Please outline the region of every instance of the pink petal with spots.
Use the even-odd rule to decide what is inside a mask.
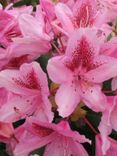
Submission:
[[[35,97],[27,97],[23,96],[25,97],[19,95],[15,95],[11,98],[1,107],[0,112],[1,116],[0,114],[0,121],[9,122],[14,122],[19,120],[23,118],[25,118],[33,114],[34,111],[36,110],[39,103],[39,99]]]
[[[62,121],[58,124],[57,125],[52,123],[41,122],[36,119],[32,118],[31,117],[28,121],[27,129],[34,135],[38,136],[41,139],[39,140],[47,139],[45,138],[51,137],[51,139],[50,143],[46,146],[46,151],[45,149],[44,155],[50,156],[48,155],[52,154],[50,155],[55,155],[55,152],[57,152],[58,156],[64,155],[65,153],[68,154],[74,154],[72,155],[77,156],[78,152],[80,155],[82,152],[83,156],[87,155],[87,153],[80,143],[82,142],[82,143],[86,142],[90,142],[88,138],[87,140],[84,135],[80,135],[78,132],[74,131],[74,132],[71,130],[67,121]],[[51,152],[52,148],[53,147],[55,148],[53,152]]]
[[[117,59],[107,56],[103,56],[103,55],[101,56],[96,58],[95,61],[95,62],[97,61],[96,65],[97,64],[98,65],[99,63],[99,67],[95,68],[96,69],[91,70],[85,74],[85,77],[90,81],[94,83],[101,83],[111,78],[116,76],[117,74]]]
[[[88,0],[82,1],[83,0],[80,0],[76,1],[76,2],[73,8],[74,19],[73,22],[75,28],[85,27],[92,26],[94,24],[94,20],[97,12],[95,11],[97,11],[96,8],[96,2],[92,0]]]
[[[68,45],[66,51],[66,55],[71,56],[76,52],[76,53],[80,55],[84,52],[84,57],[89,54],[89,55],[93,55],[95,56],[99,54],[100,46],[103,44],[104,40],[103,36],[98,36],[98,32],[97,29],[93,28],[92,29],[88,28],[81,28],[79,29],[74,31],[68,42]],[[88,51],[88,54],[87,53]]]
[[[84,86],[81,90],[81,97],[82,97],[84,102],[88,107],[94,111],[99,112],[101,112],[105,110],[107,105],[105,104],[107,103],[105,95],[103,94],[101,90],[101,86],[97,85],[91,85],[91,87],[89,83],[89,86],[85,86],[84,84]]]
[[[36,95],[34,94],[39,94],[40,90],[44,92],[47,95],[49,95],[48,84],[47,79],[45,74],[42,70],[39,64],[35,62],[28,64],[23,64],[20,68],[20,70],[4,70],[0,72],[0,86],[4,87],[10,91],[18,94],[22,94],[26,95],[29,94]]]

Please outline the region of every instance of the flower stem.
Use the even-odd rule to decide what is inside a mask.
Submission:
[[[60,50],[58,48],[55,44],[51,42],[51,43],[58,53],[61,54]]]
[[[63,43],[61,39],[61,35],[59,33],[58,38],[60,43],[63,51],[64,51],[64,47]]]
[[[84,115],[83,118],[86,123],[91,129],[95,134],[99,134],[98,133],[92,125]]]

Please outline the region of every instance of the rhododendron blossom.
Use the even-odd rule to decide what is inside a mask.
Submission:
[[[30,147],[36,149],[35,148],[39,147],[39,143],[40,144],[40,147],[45,145],[48,144],[45,150],[44,155],[46,156],[50,156],[58,155],[56,156],[72,155],[77,156],[77,154],[84,155],[82,156],[87,156],[88,154],[80,143],[89,142],[90,144],[90,140],[87,139],[82,135],[76,132],[72,132],[67,122],[65,121],[63,121],[56,125],[49,123],[44,123],[34,119],[29,119],[28,123],[27,128],[29,131],[31,133],[41,140],[36,145],[35,143],[33,147],[33,141],[32,143],[32,147]],[[23,152],[22,147],[19,142],[19,144],[15,150],[14,152],[17,156],[19,152],[20,154],[21,155],[26,155],[23,153],[25,153],[28,146],[28,142],[25,142],[27,145],[23,145],[25,150]],[[43,142],[42,146],[40,143]],[[34,142],[36,141],[34,140],[33,140]],[[30,142],[29,145],[30,146]],[[26,148],[24,147],[26,146]]]
[[[105,108],[105,104],[106,102],[105,97],[101,91],[101,87],[100,83],[116,75],[115,69],[113,68],[117,68],[117,60],[114,58],[101,54],[100,53],[100,49],[102,42],[103,44],[103,40],[102,38],[97,36],[98,35],[95,29],[93,29],[93,33],[91,29],[81,29],[79,30],[74,32],[70,39],[69,39],[65,55],[64,56],[60,56],[54,57],[53,58],[49,60],[48,67],[48,72],[51,79],[56,83],[60,83],[61,85],[58,91],[57,92],[55,99],[58,106],[58,110],[61,116],[65,117],[71,114],[80,100],[83,100],[87,106],[94,110],[95,111],[103,111]],[[69,98],[66,98],[67,95],[69,95]],[[92,33],[91,36],[88,35]],[[101,74],[99,73],[104,72]]]
[[[0,0],[0,156],[8,155],[9,156],[112,156],[117,156],[117,0],[29,0]]]
[[[1,78],[1,87],[5,87],[9,92],[12,92],[12,94],[7,101],[1,108],[0,110],[3,115],[1,115],[1,119],[0,120],[5,121],[10,121],[8,122],[16,121],[20,118],[28,116],[32,114],[38,114],[43,121],[43,119],[44,115],[50,122],[52,119],[51,106],[48,99],[49,93],[48,87],[47,85],[47,81],[45,73],[41,70],[40,65],[35,62],[34,62],[30,64],[23,64],[20,68],[20,70],[5,70],[1,71],[0,80]],[[9,113],[7,113],[7,110],[9,110]],[[43,113],[43,115],[40,114]],[[45,114],[44,112],[45,110]]]

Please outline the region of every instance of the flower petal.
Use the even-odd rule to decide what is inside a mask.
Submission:
[[[66,67],[64,61],[65,63],[65,60],[63,56],[59,56],[51,58],[48,62],[47,69],[49,76],[52,81],[56,83],[63,83],[68,81],[72,79],[72,74],[70,70]]]
[[[46,94],[47,95],[49,95],[48,84],[47,80],[46,75],[42,70],[39,64],[35,62],[33,62],[29,64],[26,63],[21,66],[19,70],[4,70],[0,72],[0,85],[1,87],[5,87],[8,90],[15,93],[19,94],[23,95],[21,94],[28,95],[26,94],[34,95],[38,94],[39,96],[39,92],[42,92]]]
[[[44,151],[44,156],[56,156],[54,155],[59,156],[64,156],[64,149],[65,151],[64,147],[65,149],[64,144],[61,136],[60,138],[58,137],[57,136],[55,140],[52,141],[54,142],[52,142],[46,146],[45,153]]]
[[[90,86],[84,86],[84,88],[82,88],[81,93],[81,95],[82,99],[87,106],[94,111],[99,112],[101,112],[105,110],[106,108],[106,99],[105,95],[101,92],[101,87],[98,85],[94,85]]]
[[[112,127],[116,132],[117,130],[117,97],[115,97],[114,102],[114,103],[111,110],[110,111],[110,122],[112,126]]]
[[[61,24],[63,28],[66,32],[71,33],[74,29],[73,25],[72,20],[71,20],[73,16],[72,12],[69,8],[68,6],[63,3],[58,3],[55,7],[55,12],[58,20]],[[69,24],[69,28],[68,26]]]
[[[81,29],[74,30],[74,31],[71,36],[68,42],[68,45],[66,51],[66,55],[71,56],[75,53],[78,55],[78,52],[83,55],[82,53],[84,52],[84,57],[85,56],[85,52],[88,53],[88,56],[92,55],[96,56],[98,53],[99,55],[100,45],[102,45],[104,41],[104,39],[102,35],[100,36],[99,37],[97,29],[93,28],[79,28]],[[81,42],[82,40],[82,42],[85,41],[86,45],[84,43],[82,46]],[[85,51],[82,51],[84,50],[82,49],[85,48]],[[78,51],[79,49],[80,47],[80,51]],[[83,46],[84,46],[83,48],[82,47]]]
[[[13,40],[14,42],[11,47],[14,54],[15,52],[18,56],[19,52],[21,56],[22,53],[22,55],[24,54],[28,54],[34,57],[33,60],[41,55],[47,53],[50,49],[51,47],[49,42],[45,40],[43,40],[40,38],[29,37],[26,37],[22,38],[14,38]]]
[[[14,132],[14,131],[12,124],[9,123],[3,122],[0,121],[0,140],[2,140],[3,141],[5,139],[7,140],[7,139],[10,139]],[[2,139],[3,139],[3,140]]]
[[[52,122],[53,118],[53,113],[51,109],[52,108],[51,105],[50,100],[49,102],[48,96],[47,98],[44,94],[42,97],[42,99],[41,101],[39,97],[38,102],[39,105],[36,110],[34,114],[34,116],[40,120],[40,121],[47,122]]]
[[[99,67],[96,68],[91,70],[85,74],[86,79],[89,81],[96,83],[101,83],[107,80],[109,80],[109,79],[114,77],[117,76],[117,59],[112,58],[112,57],[105,56],[101,55],[103,56],[98,57],[95,61],[97,60],[97,64],[99,64]]]
[[[96,8],[96,2],[91,0],[87,0],[83,1],[82,0],[78,0],[78,2],[77,0],[73,8],[74,20],[74,24],[75,28],[77,28],[91,26],[94,24],[94,17],[95,17],[97,12],[95,11],[97,11]]]
[[[44,29],[42,24],[41,26],[41,22],[37,20],[37,19],[32,16],[28,14],[22,14],[19,18],[19,22],[20,28],[22,32],[23,35],[26,36],[35,37],[33,36],[38,37],[48,40],[50,40],[49,36],[44,33],[43,29]]]
[[[105,155],[107,151],[110,147],[110,141],[108,139],[108,135],[111,133],[112,129],[108,124],[108,113],[106,110],[103,114],[102,119],[101,117],[101,121],[98,128],[100,132],[102,141],[102,153]]]
[[[51,134],[50,136],[45,137],[42,139],[39,138],[34,136],[29,140],[26,140],[18,144],[15,149],[13,153],[14,153],[15,156],[22,156],[20,155],[25,156],[27,156],[31,151],[36,149],[39,148],[43,147],[45,145],[50,143],[52,139],[52,138]]]
[[[11,122],[11,123],[19,120],[20,119],[24,118],[33,114],[33,113],[36,109],[38,104],[38,99],[34,97],[27,97],[23,96],[25,97],[18,95],[14,95],[10,98],[9,98],[7,102],[1,107],[0,112],[1,116],[0,114],[0,121]]]
[[[114,92],[117,88],[117,77],[116,77],[112,79],[111,86],[111,87]]]
[[[88,156],[88,154],[84,147],[83,148],[83,144],[82,146],[79,142],[75,142],[75,141],[70,139],[69,142],[69,147],[71,152],[73,156],[79,156],[77,155],[82,156]]]
[[[58,90],[55,96],[55,100],[57,105],[58,105],[58,109],[59,113],[62,117],[66,117],[68,116],[73,112],[80,100],[80,98],[78,94],[78,92],[75,88],[74,84],[68,83],[64,83],[66,84],[62,84]]]

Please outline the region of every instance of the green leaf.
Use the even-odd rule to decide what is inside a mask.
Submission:
[[[0,156],[9,156],[6,152],[5,150],[0,150]]]
[[[35,150],[30,153],[29,156],[32,154],[38,154],[39,156],[43,156],[44,151],[45,147],[41,147],[43,148],[37,149]]]
[[[35,7],[36,5],[37,3],[38,5],[38,0],[22,0],[14,4],[14,8],[15,7],[26,5],[31,5]]]

